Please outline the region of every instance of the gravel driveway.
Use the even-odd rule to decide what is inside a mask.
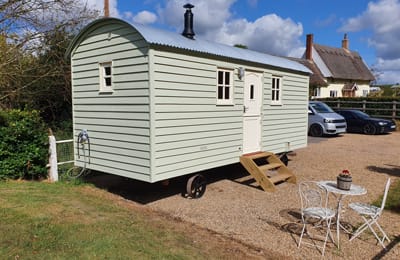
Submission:
[[[206,192],[201,199],[186,199],[179,193],[187,178],[172,180],[169,188],[159,185],[128,181],[107,181],[107,189],[148,207],[176,218],[208,229],[267,251],[273,251],[293,259],[306,259],[321,258],[320,253],[314,248],[303,246],[298,250],[297,245],[300,230],[298,185],[286,183],[278,184],[276,193],[268,193],[242,180],[248,175],[240,165],[233,165],[204,172],[209,181]],[[382,194],[387,177],[391,177],[394,182],[400,178],[400,131],[385,135],[369,136],[357,134],[345,134],[337,137],[317,138],[310,138],[307,148],[296,150],[294,155],[290,156],[289,168],[296,174],[299,182],[305,180],[335,180],[338,173],[347,168],[352,173],[353,183],[366,187],[367,195],[348,197],[343,200],[344,210],[342,217],[343,221],[355,226],[361,224],[361,219],[345,206],[351,201],[373,202]],[[341,233],[340,240],[341,249],[337,249],[333,244],[328,243],[325,255],[327,259],[400,259],[400,215],[385,211],[380,220],[382,226],[392,240],[386,252],[379,246],[372,234],[367,232],[350,243],[347,233]]]
[[[205,195],[200,199],[192,200],[183,198],[180,193],[150,202],[147,206],[181,219],[207,228],[258,247],[276,251],[285,255],[301,259],[317,258],[321,256],[316,249],[305,246],[297,249],[298,233],[300,228],[298,215],[299,203],[297,185],[285,183],[278,185],[277,192],[269,193],[239,182],[245,174],[240,166],[236,165],[217,169],[206,173],[212,182],[208,185]],[[387,177],[397,180],[400,176],[400,132],[385,135],[370,136],[355,134],[346,134],[336,137],[331,137],[313,141],[309,143],[308,147],[295,151],[296,155],[290,157],[289,166],[298,177],[298,181],[309,180],[335,180],[336,176],[343,169],[348,169],[352,173],[353,183],[366,187],[368,194],[357,197],[346,197],[343,204],[346,206],[350,200],[355,201],[371,202],[379,198],[382,193]],[[378,245],[372,234],[364,234],[350,243],[347,234],[342,233],[340,238],[341,247],[339,251],[335,246],[328,244],[326,258],[367,259],[377,258],[392,259],[400,259],[400,216],[390,212],[385,212],[382,216],[380,222],[391,239],[398,237],[390,244],[387,253]],[[344,221],[355,225],[360,224],[362,220],[349,209],[345,207],[345,211],[342,216]],[[213,174],[220,174],[227,178],[212,179]]]

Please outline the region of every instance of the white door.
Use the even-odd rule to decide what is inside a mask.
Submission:
[[[262,96],[262,74],[258,73],[250,72],[246,72],[245,75],[244,87],[244,91],[243,124],[243,154],[249,153],[256,152],[261,150],[261,118]]]

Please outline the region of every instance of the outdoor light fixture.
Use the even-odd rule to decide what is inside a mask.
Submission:
[[[242,79],[243,78],[245,73],[245,69],[243,67],[239,67],[238,70],[238,75],[239,79]]]

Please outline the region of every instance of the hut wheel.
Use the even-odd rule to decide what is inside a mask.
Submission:
[[[188,179],[186,187],[186,189],[188,197],[193,198],[198,198],[202,197],[206,190],[206,182],[205,177],[199,174],[196,174]]]

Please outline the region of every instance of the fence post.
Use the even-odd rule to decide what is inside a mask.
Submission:
[[[48,136],[49,140],[49,170],[48,172],[49,176],[49,180],[52,182],[57,182],[58,180],[58,173],[57,156],[56,145],[56,141],[55,137],[51,134]]]
[[[367,101],[365,100],[363,100],[362,104],[363,112],[366,112],[366,107]]]
[[[397,106],[396,108],[397,101],[393,101],[392,110],[392,119],[395,120],[396,120],[396,110]]]

